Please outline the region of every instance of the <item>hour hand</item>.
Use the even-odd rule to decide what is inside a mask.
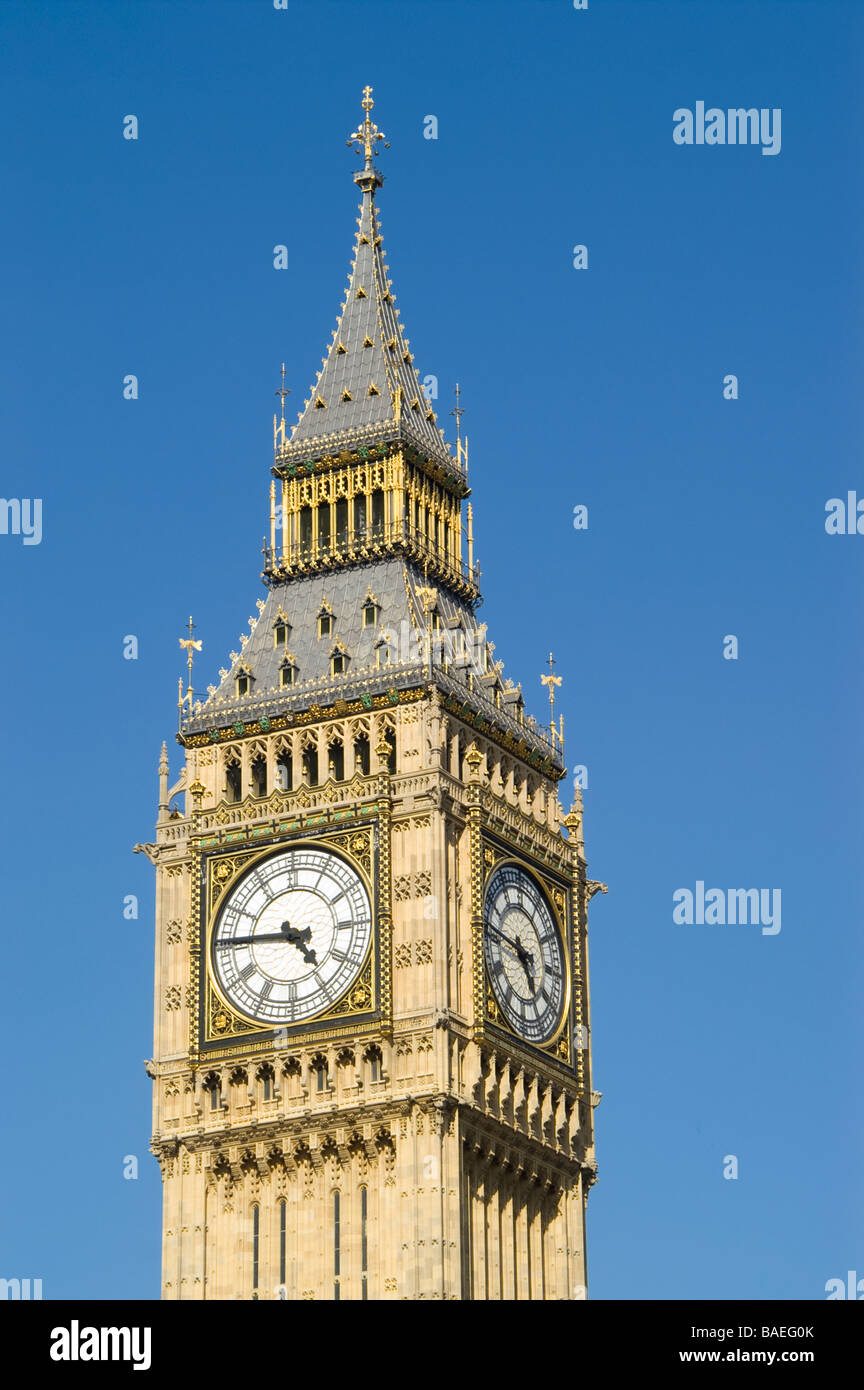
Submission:
[[[296,946],[301,953],[305,962],[317,965],[317,954],[308,944],[311,938],[311,927],[300,929],[292,927],[288,921],[282,923],[280,929],[286,941]]]
[[[522,948],[518,942],[507,935],[498,928],[489,923],[488,928],[493,934],[497,936],[513,949],[521,959]]]

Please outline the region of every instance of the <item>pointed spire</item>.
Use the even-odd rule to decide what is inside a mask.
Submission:
[[[372,88],[365,87],[363,101],[364,118],[348,142],[364,159],[363,169],[353,175],[362,192],[348,285],[341,304],[338,321],[319,371],[287,442],[278,425],[274,432],[276,460],[281,472],[292,464],[306,469],[311,451],[368,446],[384,440],[404,439],[455,473],[459,468],[443,439],[414,363],[395,304],[374,194],[384,181],[373,162],[380,144],[388,145],[382,132],[372,120]]]

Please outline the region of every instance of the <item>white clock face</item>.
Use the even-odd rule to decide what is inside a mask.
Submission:
[[[359,976],[372,938],[372,917],[368,893],[358,873],[337,855],[323,849],[298,847],[283,851],[255,865],[229,893],[220,911],[213,931],[211,957],[213,974],[227,1001],[252,1020],[277,1026],[298,1024],[333,1005]]]
[[[545,897],[533,878],[515,865],[502,865],[493,872],[487,888],[484,915],[484,933],[486,964],[494,996],[504,1016],[520,1037],[535,1044],[547,1043],[559,1029],[566,1002],[567,976],[562,942],[551,911]]]

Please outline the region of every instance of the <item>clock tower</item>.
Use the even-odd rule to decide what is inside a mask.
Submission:
[[[163,1180],[163,1299],[556,1300],[586,1297],[585,1207],[595,1175],[587,945],[587,902],[600,885],[587,879],[580,796],[565,816],[556,792],[564,773],[562,733],[526,715],[520,686],[505,678],[477,613],[480,603],[459,405],[455,454],[439,429],[396,309],[376,208],[378,131],[368,87],[353,142],[364,164],[354,176],[361,199],[349,281],[323,365],[293,429],[286,425],[284,380],[274,438],[269,529],[258,609],[206,697],[192,689],[193,628],[182,642],[190,661],[178,736],[186,761],[173,787],[163,746],[156,844],[145,846],[157,872],[153,1141]]]

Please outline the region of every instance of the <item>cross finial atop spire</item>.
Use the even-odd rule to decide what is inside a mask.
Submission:
[[[281,387],[274,393],[281,398],[281,419],[284,427],[284,422],[285,398],[291,393],[290,389],[285,387],[286,367],[283,361],[281,368]]]
[[[367,85],[364,89],[362,103],[364,111],[364,120],[347,141],[348,146],[356,148],[364,157],[365,168],[354,176],[355,180],[366,192],[383,183],[381,176],[373,165],[373,157],[377,155],[379,143],[383,143],[385,148],[389,148],[389,144],[384,134],[370,118],[370,113],[374,105],[371,86]]]
[[[182,690],[182,678],[180,678],[180,689],[179,704],[181,711],[184,704],[188,704],[190,715],[192,711],[193,696],[192,673],[194,657],[194,652],[202,650],[202,642],[193,638],[192,634],[196,627],[190,615],[187,626],[189,637],[179,639],[180,646],[187,652],[188,678],[187,692],[184,697]]]
[[[462,416],[465,412],[465,408],[461,406],[461,388],[457,381],[455,388],[456,405],[450,412],[456,419],[457,449],[457,461],[461,467],[463,464],[463,443],[461,435],[461,420]],[[467,456],[465,461],[467,464]]]
[[[560,687],[562,683],[562,678],[554,674],[555,659],[551,651],[548,660],[549,674],[540,676],[541,682],[547,686],[550,705],[550,724],[552,736],[553,749],[558,737],[563,745],[563,720],[560,731],[556,730],[554,718],[555,686]]]

